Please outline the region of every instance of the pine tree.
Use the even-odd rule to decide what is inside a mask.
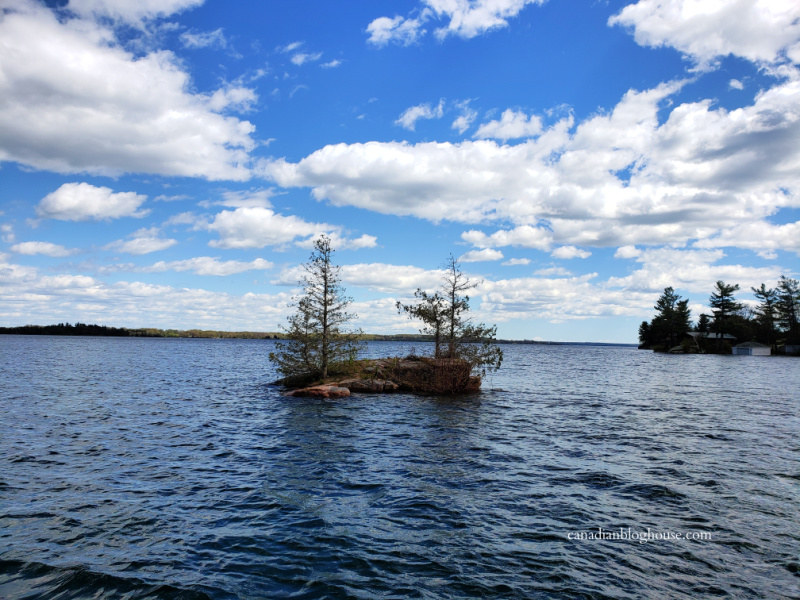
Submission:
[[[420,302],[415,305],[404,305],[399,300],[396,304],[398,311],[406,313],[410,319],[415,319],[422,322],[423,326],[420,330],[421,333],[434,336],[434,354],[435,358],[441,358],[441,342],[442,332],[445,322],[445,311],[444,300],[441,295],[437,292],[430,294],[418,288],[414,295]]]
[[[450,359],[466,363],[469,372],[476,374],[499,369],[503,359],[503,352],[496,344],[496,327],[472,323],[467,314],[470,310],[468,297],[463,293],[479,285],[468,278],[461,270],[459,262],[451,254],[445,265],[445,274],[441,291],[431,294],[418,289],[414,296],[420,301],[415,305],[404,305],[398,301],[397,306],[399,311],[423,322],[422,332],[432,334],[435,342],[435,359]]]
[[[720,348],[723,334],[729,333],[730,318],[742,309],[742,305],[734,299],[734,293],[739,290],[739,284],[729,285],[720,280],[716,282],[714,291],[709,299],[709,304],[712,309],[714,320],[712,325],[712,329],[718,336],[718,348]]]
[[[786,334],[785,343],[790,344],[796,344],[800,339],[800,292],[800,281],[788,278],[782,275],[778,283],[777,290],[777,299],[776,306],[777,318],[783,332]]]
[[[326,378],[331,369],[355,360],[362,344],[359,340],[361,330],[347,331],[346,325],[357,317],[346,311],[353,300],[345,296],[340,277],[340,268],[332,263],[333,252],[329,238],[322,236],[315,241],[314,249],[308,263],[304,264],[305,274],[300,282],[303,289],[302,295],[294,300],[296,313],[288,318],[289,326],[285,328],[287,341],[278,342],[276,352],[270,353],[270,359],[285,376],[304,375]]]
[[[657,312],[650,326],[651,339],[656,343],[665,343],[669,348],[676,346],[685,333],[689,331],[691,314],[688,305],[688,299],[683,299],[676,293],[672,287],[667,287],[657,301],[654,307]]]
[[[750,287],[756,298],[761,301],[756,313],[759,324],[763,333],[763,338],[769,346],[774,346],[775,336],[775,325],[777,317],[776,305],[778,300],[778,292],[776,289],[768,288],[762,283],[760,288],[756,288]]]

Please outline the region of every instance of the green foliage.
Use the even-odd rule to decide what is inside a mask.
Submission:
[[[712,309],[714,319],[712,325],[712,332],[724,334],[731,333],[729,323],[731,316],[735,314],[742,309],[742,305],[734,299],[734,293],[739,290],[739,284],[729,285],[720,280],[716,282],[714,290],[709,299],[709,305]]]
[[[434,343],[434,356],[438,359],[441,355],[441,336],[445,321],[445,307],[444,298],[437,292],[430,294],[418,288],[414,294],[419,302],[414,305],[404,305],[399,301],[395,302],[399,312],[404,313],[411,319],[422,321],[423,327],[419,330],[423,334],[432,336]]]
[[[690,329],[690,321],[691,315],[688,306],[688,299],[683,299],[676,293],[672,287],[667,287],[657,301],[654,307],[657,313],[648,327],[645,322],[640,327],[640,341],[644,334],[645,340],[641,343],[646,347],[653,347],[660,346],[667,350],[681,343],[683,337]]]
[[[462,376],[446,378],[450,381],[463,381],[464,386],[470,385],[469,378],[499,369],[503,359],[503,353],[496,343],[496,326],[487,326],[483,323],[475,324],[468,318],[469,306],[469,298],[465,292],[476,287],[478,283],[472,281],[463,273],[457,260],[451,255],[445,264],[445,273],[441,290],[431,294],[419,289],[415,293],[418,303],[414,305],[405,305],[397,303],[398,310],[411,318],[420,320],[424,324],[420,332],[432,335],[434,340],[434,357],[442,362],[441,368],[452,374],[461,373],[465,364],[468,375],[466,379]],[[451,361],[446,364],[442,361]]]
[[[355,361],[363,343],[360,339],[361,330],[348,331],[345,326],[356,317],[346,311],[353,300],[345,295],[340,280],[340,268],[332,263],[333,250],[329,238],[322,236],[315,241],[313,251],[308,262],[304,265],[305,273],[300,283],[303,289],[303,294],[292,302],[297,311],[288,320],[288,327],[284,328],[286,341],[278,342],[276,351],[270,354],[270,359],[282,374],[290,376],[306,373],[322,378],[339,369],[347,369],[346,365]]]
[[[800,324],[798,321],[800,318],[800,281],[781,276],[777,288],[776,315],[782,331],[785,335],[785,343],[790,344],[797,344],[800,340]]]

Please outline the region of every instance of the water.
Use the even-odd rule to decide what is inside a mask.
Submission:
[[[0,598],[244,598],[800,598],[800,368],[797,359],[717,356],[667,356],[628,348],[507,346],[504,368],[483,387],[503,389],[459,399],[399,395],[353,397],[340,401],[285,398],[266,384],[276,377],[267,360],[272,341],[81,338],[0,336]],[[711,539],[574,540],[597,530],[708,537]],[[409,346],[375,342],[372,354],[404,354]]]

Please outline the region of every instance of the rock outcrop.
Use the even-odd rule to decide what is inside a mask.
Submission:
[[[330,385],[319,385],[290,391],[286,394],[287,396],[300,397],[312,397],[332,399],[340,398],[350,396],[351,392],[348,388]]]
[[[367,359],[346,365],[346,369],[323,380],[316,379],[311,375],[299,375],[285,378],[274,383],[287,388],[299,388],[288,392],[286,396],[305,397],[334,398],[347,397],[350,393],[373,394],[395,393],[399,391],[426,394],[448,395],[477,392],[480,388],[482,378],[471,375],[472,365],[466,360],[409,356],[405,358],[393,358]]]

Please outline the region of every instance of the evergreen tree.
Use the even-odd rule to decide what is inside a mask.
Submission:
[[[649,321],[644,321],[640,324],[638,333],[640,346],[642,348],[651,348],[653,344],[652,330]]]
[[[651,338],[655,344],[665,344],[669,347],[676,346],[685,333],[689,331],[690,327],[691,312],[688,306],[688,299],[683,299],[676,293],[672,287],[667,287],[657,301],[654,307],[657,312],[650,325],[651,333]]]
[[[704,313],[699,316],[697,326],[697,331],[703,333],[708,333],[710,325],[710,316]]]
[[[800,342],[800,325],[798,321],[800,318],[800,281],[788,278],[782,275],[778,283],[776,308],[777,318],[782,330],[786,334],[785,343],[790,344],[795,344]]]
[[[760,288],[756,288],[750,287],[756,298],[761,301],[756,312],[756,317],[760,327],[760,336],[769,346],[774,346],[775,338],[775,326],[777,315],[776,306],[778,298],[778,293],[776,289],[768,288],[762,283]]]
[[[474,324],[467,316],[469,309],[469,297],[463,293],[478,286],[463,273],[457,260],[451,255],[445,264],[445,274],[441,291],[431,295],[419,289],[414,296],[421,301],[415,305],[404,305],[398,301],[397,307],[400,312],[404,312],[411,318],[416,318],[422,321],[424,325],[423,332],[433,334],[435,343],[435,358],[452,359],[466,362],[471,373],[496,370],[501,366],[504,352],[496,345],[496,326],[489,327],[484,324]]]
[[[718,334],[718,349],[720,348],[722,339],[719,335],[729,333],[731,317],[740,311],[743,306],[735,300],[734,293],[739,290],[739,284],[729,285],[720,280],[716,282],[714,290],[709,299],[709,304],[712,309],[714,319],[711,330]]]
[[[333,265],[330,239],[323,235],[315,241],[314,250],[308,262],[304,266],[305,274],[300,282],[304,293],[293,302],[297,312],[288,319],[289,328],[283,328],[287,336],[287,342],[278,342],[276,352],[270,354],[270,359],[285,376],[310,375],[323,378],[327,377],[331,369],[342,363],[355,360],[362,344],[359,340],[361,330],[347,331],[346,327],[356,316],[346,311],[353,300],[345,295],[340,279],[340,267]]]
[[[423,326],[420,330],[421,333],[434,336],[434,354],[435,358],[441,358],[441,341],[442,333],[445,323],[445,310],[444,299],[438,292],[430,294],[418,288],[413,296],[419,300],[418,304],[412,305],[403,305],[399,300],[396,304],[398,311],[406,313],[410,319],[416,319],[423,322]]]

